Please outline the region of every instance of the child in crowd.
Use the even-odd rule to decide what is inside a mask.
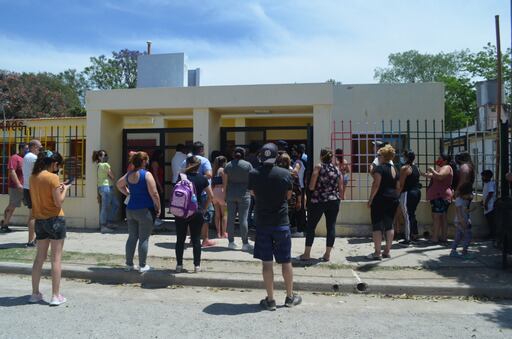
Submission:
[[[452,245],[450,256],[465,259],[472,259],[472,256],[468,253],[468,249],[472,236],[470,214],[470,205],[473,198],[472,185],[471,183],[465,183],[459,189],[459,193],[455,201],[456,212],[454,222],[456,229],[455,239]],[[457,253],[457,248],[462,240],[463,249],[461,254]]]
[[[481,174],[483,185],[483,201],[484,215],[487,221],[489,229],[489,235],[491,239],[496,239],[495,215],[494,206],[496,198],[495,192],[496,190],[496,184],[493,179],[493,172],[490,170],[484,170]]]

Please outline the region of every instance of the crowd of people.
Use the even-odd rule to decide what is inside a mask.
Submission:
[[[336,236],[335,230],[341,202],[344,198],[351,168],[341,150],[321,149],[319,164],[310,167],[304,146],[290,147],[283,140],[258,147],[252,144],[248,151],[238,146],[229,156],[213,152],[213,166],[204,153],[204,144],[196,141],[189,150],[180,143],[172,160],[172,184],[169,209],[175,218],[177,240],[175,245],[176,273],[184,272],[183,255],[189,234],[193,254],[194,272],[201,272],[201,248],[217,244],[209,236],[209,224],[214,223],[218,239],[226,238],[228,249],[240,249],[235,240],[235,225],[237,221],[240,229],[241,250],[250,252],[263,263],[262,273],[268,296],[260,302],[263,308],[273,311],[276,307],[273,289],[273,260],[281,264],[286,290],[285,306],[291,307],[300,304],[302,298],[293,292],[291,241],[292,236],[305,238],[305,250],[296,260],[310,261],[316,228],[321,218],[325,215],[326,233],[326,247],[320,261],[330,262]],[[404,239],[400,243],[405,246],[413,245],[420,238],[416,210],[421,199],[421,175],[430,181],[426,191],[431,206],[433,225],[428,241],[434,244],[447,245],[447,210],[454,201],[456,233],[449,256],[466,259],[471,257],[468,248],[472,238],[470,213],[475,179],[475,168],[467,151],[457,154],[453,162],[450,155],[441,154],[434,165],[422,173],[416,164],[416,155],[411,149],[398,156],[390,144],[377,142],[377,158],[368,166],[373,180],[368,203],[371,216],[374,251],[368,255],[367,260],[380,260],[391,257],[391,245],[395,237],[397,214],[403,214]],[[31,304],[43,299],[39,288],[42,267],[51,246],[52,260],[52,296],[50,305],[57,306],[67,301],[60,293],[61,258],[66,228],[62,205],[72,181],[60,182],[59,170],[63,163],[62,155],[43,148],[39,140],[32,140],[27,144],[21,143],[9,160],[9,204],[5,210],[1,226],[2,232],[10,232],[9,224],[14,211],[23,202],[29,209],[27,247],[38,246],[33,266]],[[162,154],[154,154],[150,157],[143,151],[131,152],[127,172],[116,181],[105,150],[98,150],[92,156],[97,168],[97,180],[100,229],[103,234],[113,232],[120,204],[115,193],[115,188],[124,195],[128,233],[125,249],[126,257],[125,270],[144,273],[152,269],[147,262],[149,239],[163,211],[161,196],[165,191],[162,167]],[[496,235],[494,204],[496,200],[496,189],[492,171],[486,169],[481,174],[483,185],[483,207],[492,238]],[[255,228],[254,245],[249,242],[249,230]],[[134,264],[134,254],[138,247],[138,266]],[[382,250],[383,237],[386,245]],[[511,173],[506,178],[512,181]]]

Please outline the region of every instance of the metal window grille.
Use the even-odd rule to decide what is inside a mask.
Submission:
[[[9,121],[9,123],[2,126],[2,132],[0,133],[1,143],[0,150],[2,163],[0,171],[1,194],[6,194],[8,191],[8,163],[10,156],[16,153],[19,143],[23,142],[27,143],[34,138],[40,140],[44,148],[53,151],[58,152],[64,157],[64,163],[60,175],[62,180],[71,176],[76,178],[71,188],[68,193],[70,197],[83,197],[85,194],[85,175],[86,129],[85,125],[71,124],[57,124],[49,126],[34,127],[34,126],[29,127],[15,121]]]

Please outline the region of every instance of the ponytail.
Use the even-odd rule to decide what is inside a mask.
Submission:
[[[102,149],[93,151],[92,158],[93,162],[100,162],[100,158],[104,156],[106,153],[106,151]]]

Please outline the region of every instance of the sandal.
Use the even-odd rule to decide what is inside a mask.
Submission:
[[[301,256],[296,257],[296,260],[303,262],[306,262],[311,260],[311,258],[303,258],[303,255],[299,255]]]
[[[319,258],[320,261],[325,262],[329,262],[330,260],[330,258],[326,258],[322,256],[322,257]]]
[[[373,253],[369,254],[366,258],[366,259],[375,261],[380,260],[382,260],[382,257],[380,255],[376,255]]]
[[[391,258],[390,254],[388,252],[387,254],[383,253],[382,254],[382,258]]]

